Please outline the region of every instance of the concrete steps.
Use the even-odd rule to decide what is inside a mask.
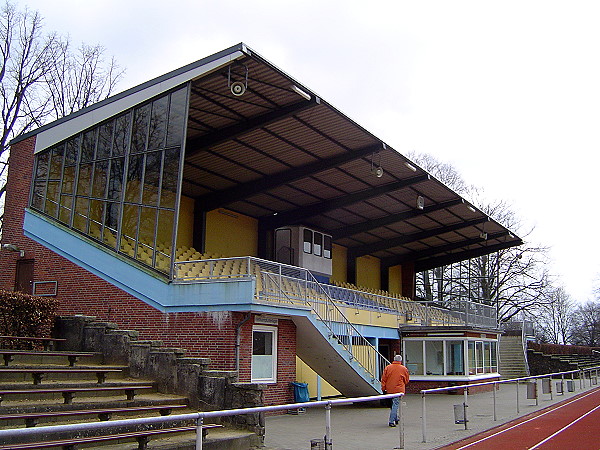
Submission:
[[[500,337],[499,348],[499,371],[503,379],[506,379],[529,376],[529,371],[527,361],[525,357],[522,339],[521,335],[516,336],[506,335]]]
[[[170,408],[172,414],[184,414],[199,411],[189,406],[190,402],[186,396],[160,392],[174,392],[164,378],[169,378],[174,364],[183,368],[187,383],[206,370],[206,375],[212,379],[223,378],[229,380],[236,374],[224,371],[207,371],[210,361],[206,358],[186,358],[184,349],[162,347],[162,343],[155,341],[137,341],[137,332],[116,329],[112,324],[91,322],[81,333],[84,343],[90,345],[64,347],[76,352],[82,347],[90,350],[90,355],[71,366],[64,354],[55,356],[44,354],[16,355],[0,372],[0,391],[27,390],[26,394],[4,393],[0,410],[0,431],[35,426],[41,429],[47,426],[96,422],[107,420],[107,424],[115,420],[158,416],[168,412],[160,405],[184,405]],[[203,448],[235,449],[250,448],[261,444],[261,438],[256,432],[229,428],[211,429],[205,439]],[[195,448],[196,430],[151,437],[147,448],[174,449]],[[166,414],[164,424],[131,428],[111,427],[106,431],[86,430],[81,436],[97,436],[149,429],[189,426],[195,423],[169,422]],[[37,442],[73,438],[72,432],[45,432],[35,438],[21,438],[20,442],[12,439],[5,443],[0,436],[0,445],[15,445],[22,442]],[[134,437],[126,440],[100,442],[78,445],[77,448],[137,448],[138,443]],[[51,389],[71,389],[75,388],[100,388],[97,392],[77,392],[69,405],[61,392],[42,392]],[[132,399],[126,399],[125,390],[113,391],[102,388],[151,385],[151,389],[140,389]],[[106,378],[100,383],[95,371],[105,369],[121,370],[105,374]],[[93,351],[93,347],[106,348],[106,342],[101,342],[105,333],[108,338],[109,354]],[[135,353],[135,359],[124,361],[116,351],[118,346],[130,359]],[[46,372],[35,384],[31,372]],[[148,378],[148,370],[161,376],[157,381]],[[147,406],[153,409],[122,411],[126,408]],[[9,416],[15,414],[26,414],[28,418]],[[48,416],[44,414],[55,412],[63,415]],[[109,415],[103,410],[113,410]]]

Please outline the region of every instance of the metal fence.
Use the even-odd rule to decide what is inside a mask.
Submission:
[[[528,398],[535,399],[537,407],[539,398],[538,391],[538,380],[542,381],[542,393],[549,395],[552,401],[555,391],[559,395],[564,395],[565,391],[565,381],[567,382],[567,391],[574,391],[575,387],[575,375],[577,375],[580,389],[584,388],[586,381],[586,375],[590,385],[598,384],[598,373],[600,366],[596,366],[591,368],[561,372],[503,380],[461,385],[449,387],[421,390],[422,400],[422,442],[427,443],[427,421],[426,394],[433,394],[445,393],[463,389],[464,400],[460,411],[455,410],[455,414],[461,416],[456,419],[458,423],[463,423],[465,430],[468,429],[468,417],[467,413],[468,401],[468,392],[469,388],[487,386],[491,386],[493,391],[493,420],[497,421],[496,398],[496,394],[499,384],[505,384],[514,383],[516,387],[516,413],[520,414],[519,387],[526,383],[528,390]],[[556,383],[556,389],[554,390],[551,382],[557,378],[561,378]],[[567,381],[564,377],[570,377]]]
[[[370,402],[404,396],[403,393],[339,399],[270,406],[203,412],[155,417],[128,419],[100,422],[96,422],[28,428],[8,429],[0,430],[0,442],[15,442],[19,440],[30,439],[52,433],[58,433],[62,432],[74,435],[79,432],[100,431],[117,427],[129,427],[134,428],[144,426],[178,422],[196,421],[196,449],[201,450],[203,446],[202,437],[202,428],[205,419],[225,417],[239,415],[294,410],[301,408],[316,408],[321,407],[325,409],[325,418],[323,443],[325,449],[331,449],[333,444],[333,438],[331,430],[331,411],[334,406],[355,403]],[[402,401],[399,402],[398,417],[399,421],[398,432],[399,448],[404,449],[404,425],[402,407]]]

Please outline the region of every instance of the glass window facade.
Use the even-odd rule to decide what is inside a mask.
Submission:
[[[120,253],[165,273],[170,273],[175,238],[181,161],[183,157],[187,115],[188,89],[187,85],[123,113],[36,154],[30,207],[40,212]]]
[[[404,353],[406,365],[410,373],[414,375],[465,375],[468,369],[468,375],[476,375],[492,373],[497,373],[498,369],[497,358],[497,341],[489,340],[462,339],[446,340],[409,338],[404,340]],[[467,348],[467,352],[465,356],[465,348]]]

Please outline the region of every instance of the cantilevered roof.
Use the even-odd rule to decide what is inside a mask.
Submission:
[[[384,267],[413,262],[418,271],[485,254],[521,244],[521,239],[466,201],[450,189],[305,87],[252,51],[242,46],[244,56],[228,66],[192,81],[183,188],[184,194],[196,199],[196,208],[207,210],[226,208],[258,219],[261,231],[299,223],[331,234],[335,243],[347,247],[351,256],[371,255],[380,258]],[[236,81],[246,82],[247,70],[247,91],[239,97],[231,94],[230,85]],[[419,196],[424,200],[422,210],[417,205]],[[376,174],[378,167],[384,172],[379,178]]]
[[[265,231],[288,225],[301,224],[332,235],[334,243],[347,247],[350,256],[371,255],[381,259],[382,267],[414,263],[416,272],[523,244],[522,240],[395,150],[243,44],[240,44],[139,86],[31,133],[40,133],[43,148],[71,134],[92,120],[99,121],[184,82],[191,81],[191,90],[182,194],[195,199],[196,211],[224,208],[259,219],[259,230]],[[233,94],[231,88],[236,81],[247,88],[240,97]],[[417,205],[422,197],[422,208]]]

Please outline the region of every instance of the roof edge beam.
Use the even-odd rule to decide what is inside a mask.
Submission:
[[[460,222],[449,226],[440,227],[430,230],[426,230],[402,236],[397,238],[389,239],[348,249],[348,254],[354,257],[358,257],[373,253],[377,251],[383,250],[407,244],[424,239],[430,238],[442,234],[455,231],[469,227],[476,226],[489,221],[489,217],[485,217],[464,222]]]
[[[370,188],[350,194],[301,207],[284,213],[280,213],[276,216],[264,216],[261,220],[266,228],[277,228],[281,226],[292,225],[296,224],[308,217],[312,217],[334,209],[338,209],[394,191],[399,190],[430,179],[430,174],[422,174],[406,179]]]
[[[314,98],[310,100],[305,100],[284,106],[275,110],[244,120],[227,127],[219,129],[205,135],[190,139],[186,144],[186,148],[191,150],[185,156],[192,156],[211,146],[221,143],[274,122],[285,118],[309,108],[316,106],[320,103],[319,98]]]
[[[523,244],[521,240],[513,241],[504,242],[490,246],[474,249],[459,253],[430,259],[421,261],[415,263],[415,271],[418,272],[431,269],[474,258]]]
[[[404,263],[410,261],[414,261],[416,266],[420,260],[422,260],[447,252],[459,249],[462,247],[466,247],[490,240],[498,239],[507,235],[508,231],[503,231],[486,236],[488,237],[486,238],[482,236],[478,237],[451,243],[441,246],[434,247],[424,250],[415,251],[399,257],[395,257],[385,258],[382,262],[382,266],[388,267]]]
[[[231,188],[218,192],[203,195],[197,198],[196,205],[203,205],[203,210],[208,211],[252,196],[256,194],[300,179],[315,173],[321,172],[353,160],[361,158],[383,148],[383,143],[379,143],[359,148],[355,150],[347,151],[329,158],[316,161],[255,180],[245,183],[240,184]]]
[[[373,229],[385,226],[397,222],[406,220],[447,208],[463,203],[463,198],[452,200],[434,205],[427,206],[422,210],[411,210],[396,214],[384,216],[378,219],[368,220],[368,221],[340,228],[332,231],[332,238],[336,240],[348,237]]]

